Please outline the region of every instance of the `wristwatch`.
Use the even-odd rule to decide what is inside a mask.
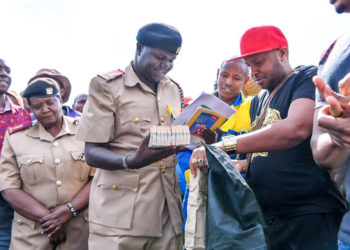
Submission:
[[[227,135],[229,136],[225,136],[222,138],[222,142],[225,150],[228,154],[232,155],[236,153],[237,145],[237,137],[233,135]]]

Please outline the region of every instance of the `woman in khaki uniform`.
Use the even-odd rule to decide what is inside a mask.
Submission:
[[[61,104],[57,85],[52,78],[39,78],[29,85],[24,93],[37,120],[34,125],[23,130],[6,134],[0,166],[0,190],[3,196],[15,211],[12,229],[12,235],[10,249],[14,250],[33,249],[37,250],[44,249],[87,249],[88,235],[88,223],[86,219],[86,214],[93,170],[86,163],[84,159],[84,143],[76,140],[75,135],[77,124],[69,118],[62,115]]]

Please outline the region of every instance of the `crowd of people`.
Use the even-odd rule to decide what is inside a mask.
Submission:
[[[190,150],[181,146],[158,148],[148,148],[149,130],[154,125],[170,126],[191,99],[185,97],[180,85],[167,76],[182,47],[182,36],[176,28],[166,24],[152,23],[139,28],[136,39],[137,43],[134,60],[123,70],[118,69],[95,76],[90,82],[89,93],[77,95],[71,108],[66,104],[71,94],[71,85],[68,78],[55,69],[42,68],[33,76],[20,94],[9,89],[11,84],[10,69],[4,58],[0,58],[0,192],[0,249],[165,249],[183,249],[189,183],[199,169],[209,167],[205,146]],[[338,38],[323,54],[318,66],[290,66],[288,40],[280,29],[274,26],[257,26],[249,29],[242,35],[240,42],[241,55],[225,59],[218,68],[214,95],[237,111],[221,127],[213,131],[207,128],[200,129],[206,144],[226,152],[231,158],[233,168],[242,174],[255,196],[266,222],[266,245],[272,250],[313,249],[350,249],[350,216],[348,212],[350,181],[349,163],[350,141],[349,119],[350,113],[350,33]],[[350,0],[331,0],[338,13],[350,12]]]

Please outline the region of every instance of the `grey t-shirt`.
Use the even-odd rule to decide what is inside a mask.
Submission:
[[[338,83],[346,74],[350,72],[350,31],[339,38],[337,40],[327,51],[324,55],[319,65],[318,74],[320,76],[330,85],[333,90],[339,92]],[[338,237],[340,240],[350,244],[350,213],[349,211],[344,215]],[[346,168],[347,168],[345,181],[344,185],[347,192],[346,198],[349,204],[350,202],[350,157],[346,163]],[[316,95],[316,107],[320,107],[326,104],[322,99],[317,90]]]

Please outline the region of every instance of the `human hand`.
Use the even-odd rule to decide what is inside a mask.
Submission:
[[[350,97],[350,73],[348,73],[344,78],[340,80],[338,85],[339,87],[339,93],[344,96],[349,97]]]
[[[54,210],[49,214],[42,218],[39,222],[41,224],[41,228],[43,229],[42,233],[47,233],[49,238],[50,237],[61,229],[63,225],[67,223],[73,216],[73,215],[70,210],[66,205],[61,205]]]
[[[233,162],[236,169],[239,173],[246,173],[248,166],[248,162],[245,158],[245,160],[232,160],[232,162]]]
[[[192,177],[196,177],[196,172],[197,168],[204,167],[208,165],[205,149],[203,146],[193,150],[190,160],[190,164],[191,174],[194,176]]]
[[[320,93],[322,97],[329,104],[321,108],[319,112],[317,123],[321,128],[326,129],[331,139],[332,143],[340,147],[350,149],[350,130],[348,125],[350,122],[350,72],[339,82],[339,89],[340,93],[334,92],[320,77],[316,76],[313,79],[314,82]]]
[[[204,139],[206,144],[211,144],[215,142],[216,137],[216,133],[212,131],[206,127],[202,128],[201,128],[199,133],[201,134]]]
[[[319,112],[318,121],[317,119],[318,126],[326,130],[329,135],[331,140],[333,144],[339,147],[347,149],[350,149],[350,117],[335,117],[326,114],[328,113],[327,109],[330,106],[326,106],[322,108]]]
[[[59,230],[54,234],[52,234],[49,238],[49,242],[52,244],[57,245],[62,243],[66,241],[66,232],[62,229],[60,230]]]
[[[337,93],[332,90],[329,85],[326,84],[321,77],[317,76],[313,76],[313,81],[319,92],[321,96],[329,105],[327,108],[323,109],[323,114],[330,115],[334,117],[350,117],[350,72],[339,82],[339,89],[340,93]]]
[[[188,150],[185,147],[181,146],[173,146],[162,148],[149,148],[148,145],[150,137],[150,133],[148,131],[147,134],[144,138],[140,145],[135,153],[127,158],[127,163],[130,168],[135,169],[140,168],[167,157],[175,153]]]

